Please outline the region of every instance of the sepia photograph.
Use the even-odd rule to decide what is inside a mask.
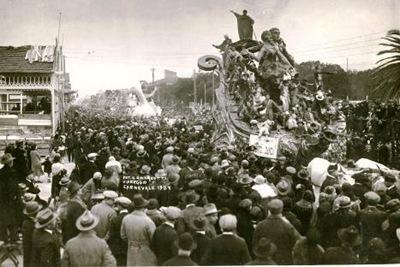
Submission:
[[[188,266],[301,265],[400,265],[400,0],[31,0],[0,0],[0,267]]]

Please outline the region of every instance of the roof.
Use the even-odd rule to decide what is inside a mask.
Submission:
[[[30,63],[25,58],[27,51],[31,49],[31,46],[11,47],[13,46],[0,46],[0,73],[51,73],[53,70],[53,62],[36,62]]]

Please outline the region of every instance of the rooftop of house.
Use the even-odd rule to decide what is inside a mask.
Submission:
[[[53,68],[54,62],[53,63],[54,53],[54,46],[34,46],[27,45],[25,46],[16,47],[10,46],[0,46],[0,73],[49,73],[53,72]]]

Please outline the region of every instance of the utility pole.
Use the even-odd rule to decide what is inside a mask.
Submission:
[[[206,81],[204,84],[204,105],[206,105],[206,101],[208,100],[206,100],[207,98],[206,99],[207,95],[206,90],[207,90]]]
[[[153,84],[152,88],[154,91],[155,87],[155,83],[154,85],[155,81],[155,68],[151,68],[152,76],[152,86]],[[160,95],[157,91],[157,95],[158,103],[160,103]]]
[[[196,72],[195,69],[193,74],[194,84],[194,105],[198,104],[197,103],[197,94],[196,79]]]
[[[348,57],[346,57],[346,72],[348,72]]]
[[[212,76],[212,110],[214,110],[215,106],[215,82],[214,73],[215,73],[213,69]]]

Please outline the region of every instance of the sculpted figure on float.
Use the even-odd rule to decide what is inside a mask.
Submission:
[[[162,115],[161,114],[161,109],[158,105],[157,107],[152,100],[148,101],[147,98],[149,98],[149,99],[153,96],[157,89],[155,88],[149,95],[145,95],[142,90],[141,88],[131,87],[130,90],[132,95],[131,99],[128,100],[131,116],[149,117]],[[136,102],[134,98],[134,97],[136,97]]]

